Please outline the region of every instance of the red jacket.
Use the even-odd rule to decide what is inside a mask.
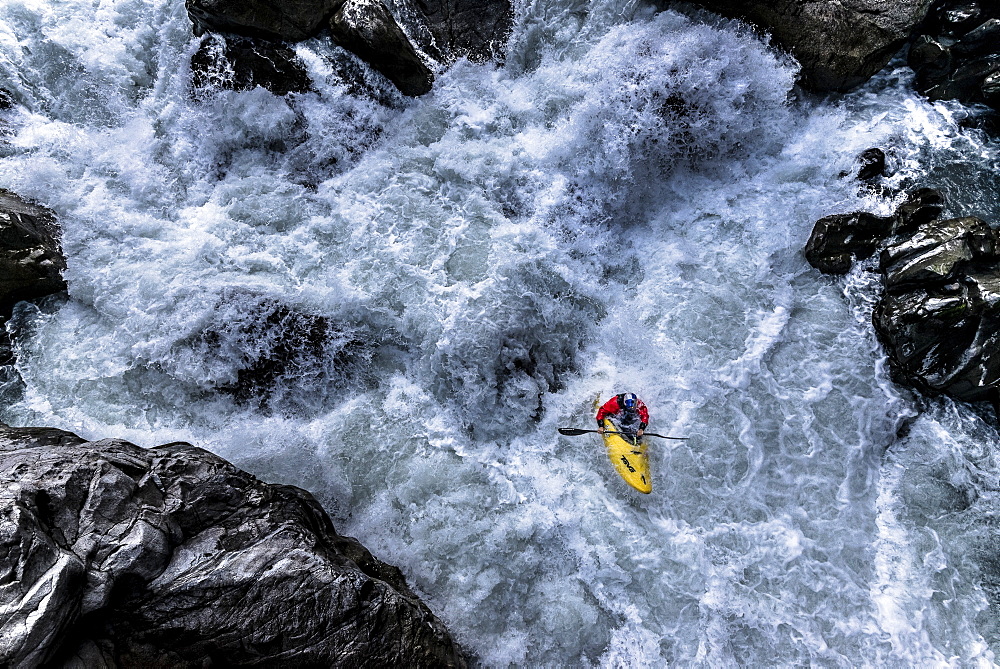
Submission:
[[[601,425],[604,418],[622,413],[625,409],[619,405],[619,395],[616,395],[607,401],[599,410],[596,416],[597,423]],[[649,413],[647,407],[641,400],[637,400],[635,409],[641,422],[641,429],[645,429],[649,422]]]

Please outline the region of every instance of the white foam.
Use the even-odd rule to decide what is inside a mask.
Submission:
[[[858,193],[852,180],[837,178],[865,147],[884,144],[899,171],[890,183],[903,187],[938,164],[995,160],[996,147],[958,127],[959,107],[928,103],[883,79],[840,101],[795,100],[792,65],[736,22],[638,8],[629,2],[549,2],[522,6],[505,67],[463,61],[440,73],[431,94],[406,101],[374,73],[366,81],[388,105],[357,95],[335,77],[341,53],[323,37],[297,45],[317,90],[282,98],[260,89],[189,96],[188,60],[197,47],[181,3],[109,0],[98,4],[23,2],[0,5],[0,83],[32,108],[11,114],[13,136],[0,149],[0,184],[54,208],[64,229],[70,300],[22,309],[13,322],[25,386],[2,420],[74,429],[87,437],[122,437],[147,445],[182,439],[201,444],[270,480],[299,484],[317,493],[340,528],[401,569],[468,650],[485,666],[836,665],[984,663],[993,658],[977,617],[990,604],[976,582],[974,526],[991,494],[997,462],[981,423],[955,406],[915,428],[909,444],[944,473],[908,460],[904,475],[881,458],[916,405],[892,384],[868,324],[875,286],[860,270],[842,281],[816,274],[800,254],[813,222],[823,215],[862,208],[887,213],[895,203]],[[627,390],[638,393],[652,409],[652,430],[688,441],[649,440],[655,492],[641,497],[616,477],[597,436],[560,437],[556,427],[593,427],[593,400]],[[286,360],[248,405],[232,387],[255,388],[245,372],[272,353]],[[935,460],[929,445],[955,430],[949,457]],[[321,318],[327,337],[317,346],[310,328]]]

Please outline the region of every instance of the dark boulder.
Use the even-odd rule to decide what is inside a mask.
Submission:
[[[331,35],[337,43],[358,56],[391,81],[404,95],[419,96],[431,91],[434,76],[417,53],[414,47],[381,0],[347,0],[333,16],[330,22]]]
[[[277,95],[285,95],[292,92],[305,92],[311,89],[311,81],[304,65],[291,48],[283,43],[232,35],[208,34],[191,60],[192,84],[196,89],[219,89],[243,91],[259,86]]]
[[[916,74],[915,83],[917,90],[933,100],[954,99],[967,103],[982,103],[1000,108],[1000,7],[994,2],[958,2],[944,0],[936,3],[910,46],[907,61]]]
[[[872,182],[886,175],[886,155],[884,151],[876,147],[873,147],[862,152],[858,159],[859,167],[857,177],[860,181]]]
[[[299,41],[315,36],[325,25],[327,20],[339,7],[344,0],[186,0],[186,6],[196,34],[200,35],[206,32],[222,32],[276,40]]]
[[[923,225],[910,237],[890,245],[880,253],[880,267],[884,276],[886,293],[877,303],[873,317],[876,331],[887,351],[894,370],[902,380],[930,393],[943,393],[962,401],[995,400],[1000,376],[1000,235],[980,218],[965,218],[932,221]]]
[[[772,34],[776,43],[792,53],[802,66],[801,77],[803,86],[818,91],[846,91],[863,83],[887,64],[891,57],[903,47],[914,28],[923,22],[932,0],[902,0],[895,2],[876,0],[697,0],[696,4],[724,15],[743,19]]]
[[[805,256],[810,265],[826,274],[846,274],[851,268],[854,261],[870,258],[891,236],[911,233],[921,225],[935,219],[940,214],[943,202],[941,194],[933,189],[926,188],[914,191],[892,216],[882,217],[865,212],[858,212],[826,216],[815,223],[805,248]]]
[[[882,241],[891,233],[893,220],[891,217],[881,217],[865,212],[857,212],[848,214],[831,215],[817,221],[805,248],[806,258],[812,266],[827,274],[846,274],[851,268],[855,260],[867,259],[873,255]]]
[[[882,291],[873,311],[874,328],[888,355],[891,370],[898,381],[932,394],[944,394],[963,401],[992,401],[1000,408],[1000,234],[983,220],[973,217],[938,220],[944,203],[940,192],[926,187],[911,194],[892,217],[882,218],[863,213],[832,216],[817,221],[805,252],[810,264],[828,274],[847,273],[854,259],[865,259],[878,252],[878,267],[883,276]]]
[[[45,208],[28,202],[8,190],[0,189],[0,320],[8,318],[14,305],[19,301],[35,299],[66,290],[66,285],[61,274],[66,268],[66,262],[62,254],[59,240],[60,234],[53,212]]]
[[[206,451],[179,442],[145,450],[119,439],[88,442],[67,431],[39,428],[12,428],[0,425],[0,479],[3,483],[0,535],[4,557],[0,602],[5,614],[0,623],[0,662],[5,666],[203,667],[208,666],[371,666],[460,667],[465,663],[440,622],[410,590],[399,570],[375,559],[358,541],[337,535],[327,515],[308,493],[296,487],[266,484]]]

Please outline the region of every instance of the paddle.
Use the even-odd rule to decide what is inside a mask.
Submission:
[[[588,433],[599,433],[599,430],[593,430],[573,428],[558,428],[558,433],[568,436],[577,436]],[[648,432],[644,432],[642,436],[650,436],[674,440],[686,440],[691,438],[685,437],[675,437],[662,435]],[[611,431],[605,431],[605,434],[620,434],[628,436],[635,436],[631,434]]]

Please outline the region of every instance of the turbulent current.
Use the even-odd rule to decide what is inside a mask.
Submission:
[[[0,6],[0,84],[15,99],[0,136],[0,185],[54,210],[63,229],[68,296],[18,307],[8,326],[19,356],[3,390],[3,422],[64,428],[88,438],[120,437],[147,446],[181,439],[209,449],[268,481],[298,484],[317,495],[338,526],[402,572],[481,666],[992,666],[1000,649],[1000,547],[992,532],[1000,512],[1000,478],[995,421],[977,407],[918,397],[893,383],[869,322],[878,275],[861,268],[837,280],[808,267],[801,250],[818,217],[860,209],[887,214],[899,202],[861,191],[849,175],[861,150],[878,145],[890,155],[890,187],[936,186],[948,196],[949,212],[1000,221],[997,143],[963,123],[976,111],[911,94],[909,69],[893,66],[852,95],[818,99],[795,88],[796,64],[742,24],[619,1],[535,0],[521,6],[503,65],[460,62],[440,72],[430,95],[404,99],[373,71],[359,85],[338,78],[351,57],[322,37],[296,45],[316,90],[280,98],[266,91],[193,90],[189,60],[198,47],[182,0],[4,0]],[[618,479],[595,435],[562,437],[557,427],[592,428],[594,400],[633,391],[651,407],[653,432],[690,437],[688,441],[650,440],[654,493],[641,496]]]

